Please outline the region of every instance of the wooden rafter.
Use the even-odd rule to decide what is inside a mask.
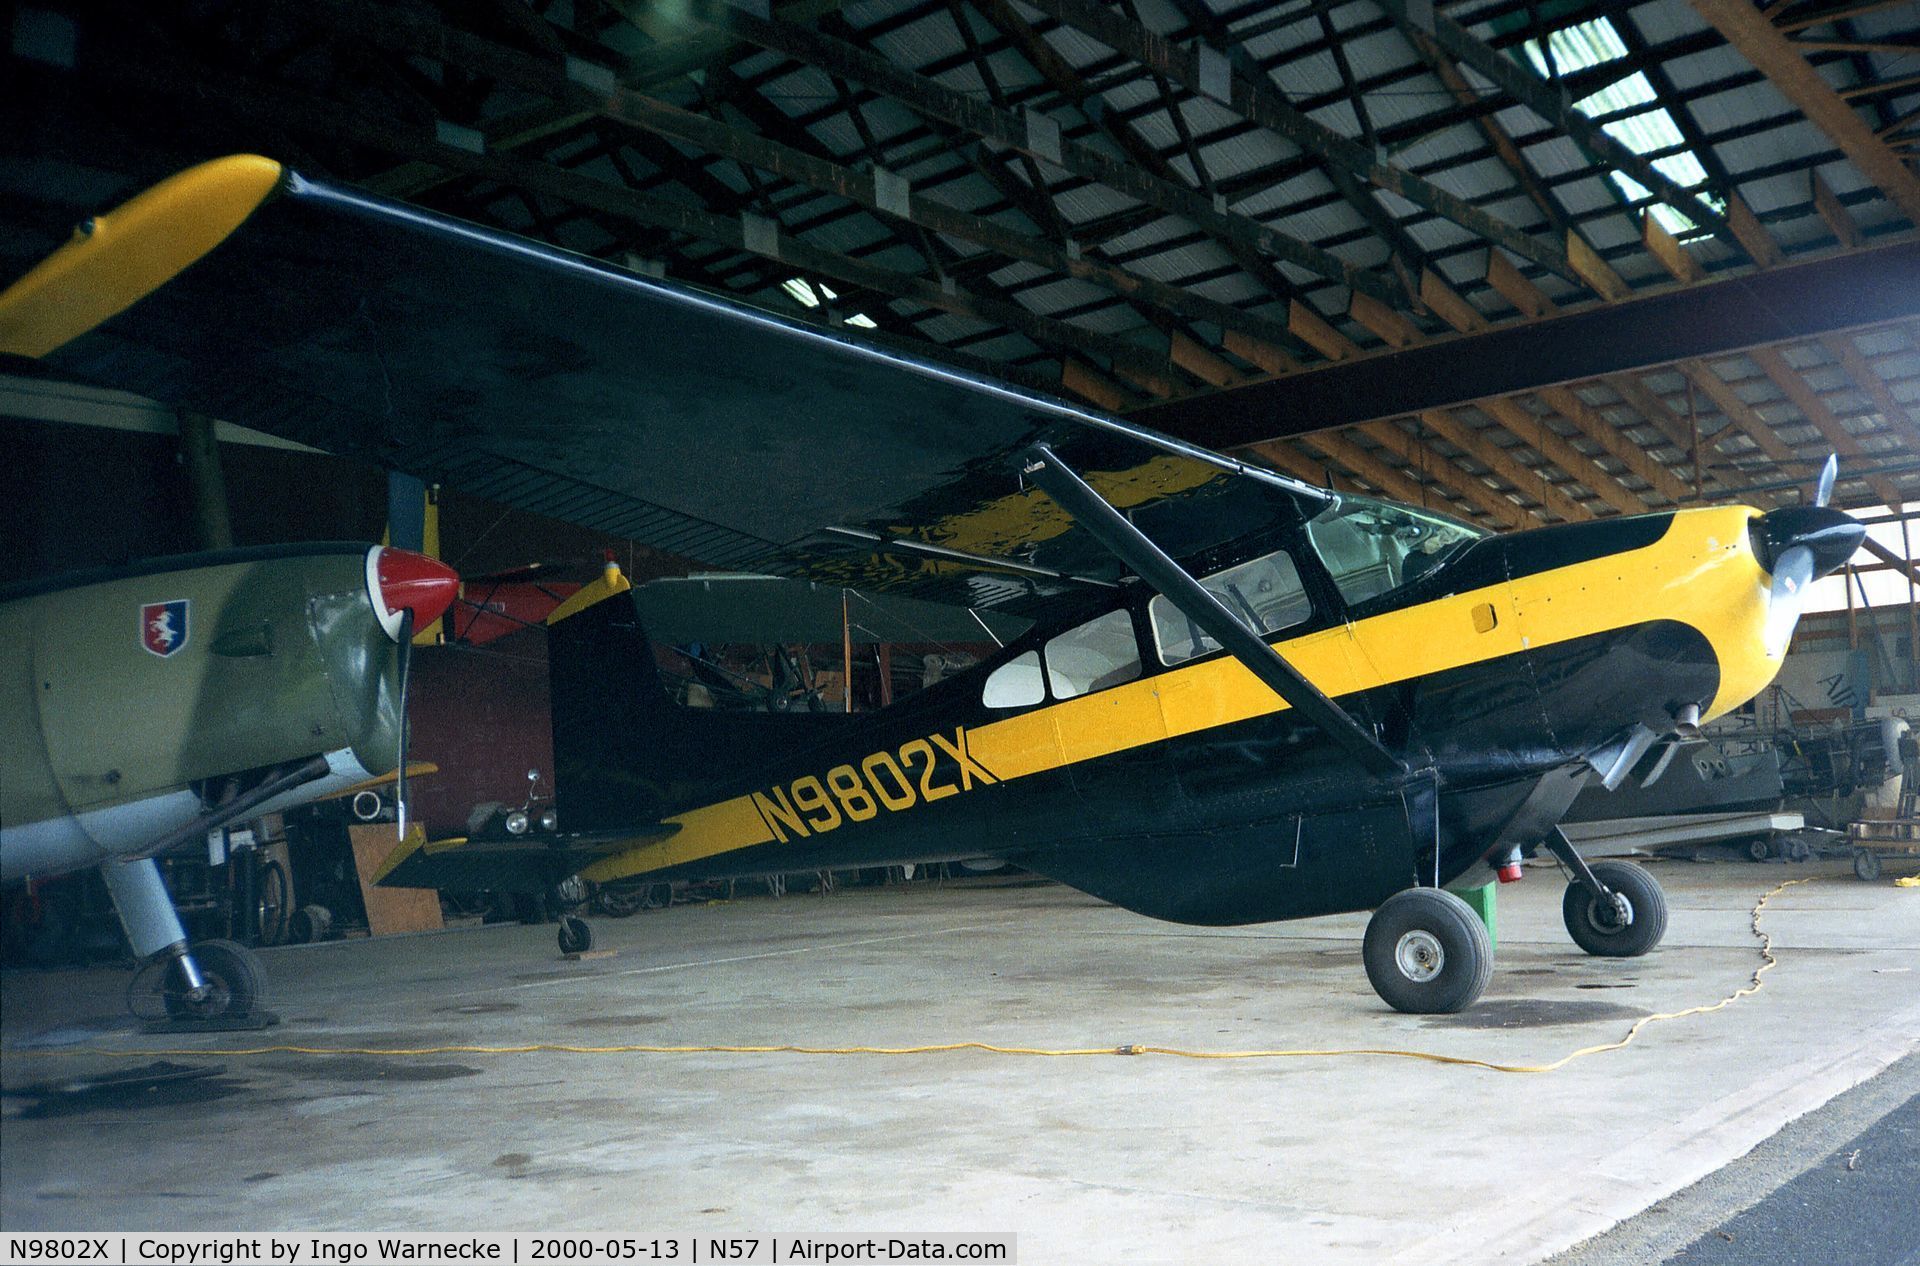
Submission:
[[[1195,92],[1210,97],[1224,107],[1298,145],[1315,159],[1453,221],[1482,239],[1499,244],[1559,273],[1565,270],[1564,257],[1554,244],[1526,234],[1444,189],[1378,157],[1377,153],[1312,119],[1271,88],[1264,75],[1254,76],[1245,69],[1233,70],[1231,57],[1222,62],[1223,76],[1203,75],[1200,55],[1157,36],[1093,0],[1031,0],[1038,9]],[[1394,300],[1394,295],[1375,294],[1379,298]]]
[[[344,136],[386,152],[552,196],[651,228],[664,228],[898,298],[1017,330],[1040,343],[1099,357],[1150,382],[1166,379],[1166,359],[1135,344],[1035,313],[1016,303],[976,294],[819,248],[787,234],[751,234],[740,219],[719,216],[512,153],[480,154],[445,141],[432,129],[413,127],[336,102],[313,98],[283,87],[224,78],[217,84],[202,85],[192,66],[156,48],[136,65],[131,58],[115,62],[115,75],[128,84],[191,100],[224,102],[232,109],[266,112],[304,129]]]
[[[797,127],[789,137],[806,150],[684,110],[636,91],[595,89],[582,84],[565,69],[435,23],[392,14],[376,21],[374,12],[356,0],[315,0],[299,5],[300,11],[365,32],[367,37],[402,50],[433,55],[530,91],[543,93],[566,105],[587,108],[599,117],[699,147],[818,190],[848,199],[878,215],[971,241],[1006,258],[1022,260],[1193,319],[1212,322],[1267,342],[1287,339],[1286,327],[1191,291],[1116,266],[914,193],[904,184],[890,192],[883,173],[862,173],[819,156],[826,151]]]
[[[1851,458],[1854,469],[1848,472],[1864,478],[1869,487],[1890,506],[1899,507],[1903,498],[1890,480],[1873,472],[1874,459],[1862,449],[1857,438],[1810,387],[1777,347],[1751,349],[1748,355],[1819,432],[1845,463]]]
[[[1421,436],[1413,435],[1396,422],[1375,422],[1355,428],[1401,460],[1409,470],[1427,481],[1440,485],[1460,499],[1478,506],[1484,514],[1506,529],[1538,526],[1546,518],[1519,505],[1492,486],[1483,478],[1442,454]]]
[[[1690,0],[1692,7],[1773,83],[1780,92],[1839,147],[1859,171],[1885,194],[1909,221],[1920,225],[1920,181],[1818,73],[1789,39],[1746,0]]]
[[[612,0],[642,31],[678,31],[680,18],[691,18],[756,45],[833,73],[859,80],[914,109],[1000,145],[1024,152],[1150,205],[1341,284],[1392,299],[1398,294],[1397,283],[1249,218],[1220,209],[1193,189],[1161,180],[1114,156],[1062,137],[1057,122],[1030,110],[1019,117],[902,67],[884,57],[812,29],[754,15],[716,0],[684,0],[670,15],[635,0]]]

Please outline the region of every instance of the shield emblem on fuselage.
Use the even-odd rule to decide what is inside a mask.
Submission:
[[[163,658],[172,656],[188,644],[190,600],[180,599],[143,605],[140,620],[141,645],[150,653]]]

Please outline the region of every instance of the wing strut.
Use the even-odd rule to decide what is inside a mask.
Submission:
[[[1044,443],[1026,449],[1021,470],[1081,526],[1287,702],[1295,712],[1324,731],[1370,772],[1382,776],[1404,774],[1407,767],[1187,572],[1065,465]]]

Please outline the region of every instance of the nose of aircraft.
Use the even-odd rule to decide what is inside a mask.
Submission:
[[[368,555],[369,593],[382,626],[389,636],[399,640],[404,614],[411,613],[411,628],[421,629],[440,617],[457,596],[460,580],[457,572],[439,560],[415,552],[389,547],[377,547]]]
[[[1792,565],[1792,551],[1802,548],[1808,552],[1811,578],[1823,577],[1844,565],[1860,547],[1866,533],[1865,527],[1846,513],[1824,505],[1785,507],[1768,512],[1756,521],[1755,543],[1762,562],[1769,572],[1777,575],[1783,564]]]

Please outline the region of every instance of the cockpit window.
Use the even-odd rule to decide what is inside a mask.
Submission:
[[[1305,621],[1311,615],[1311,605],[1303,589],[1294,560],[1286,551],[1280,551],[1222,570],[1200,581],[1224,606],[1258,633],[1271,633]],[[1170,666],[1218,650],[1218,643],[1194,624],[1163,595],[1154,597],[1149,605],[1150,622],[1162,662]]]
[[[1123,609],[1099,617],[1048,641],[1045,648],[1047,672],[1055,697],[1063,700],[1138,678],[1141,671],[1140,653],[1130,614]]]
[[[1451,519],[1363,497],[1343,496],[1307,524],[1309,538],[1349,607],[1411,582],[1448,560],[1486,532]]]
[[[992,708],[1026,707],[1045,701],[1045,686],[1038,652],[1029,651],[1000,666],[988,677],[983,689],[983,705]]]

